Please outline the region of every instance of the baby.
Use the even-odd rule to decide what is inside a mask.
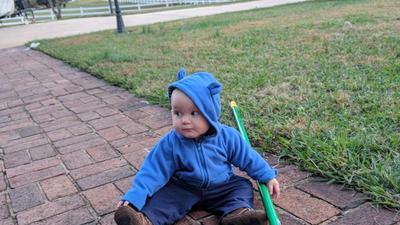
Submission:
[[[275,178],[277,173],[241,136],[237,130],[219,122],[221,110],[220,97],[222,86],[209,72],[198,72],[186,77],[183,69],[178,72],[178,80],[167,87],[171,106],[173,129],[161,138],[149,153],[134,180],[131,188],[122,197],[114,217],[117,225],[169,225],[173,224],[186,215],[194,207],[221,214],[221,225],[264,225],[267,221],[265,211],[253,209],[253,191],[251,182],[247,179],[234,174],[232,170],[232,164],[246,172],[251,178],[266,184],[273,198],[278,197],[280,192],[279,183]]]

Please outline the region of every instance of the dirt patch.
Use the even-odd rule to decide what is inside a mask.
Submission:
[[[385,57],[381,56],[373,55],[369,55],[371,56],[367,56],[362,59],[361,59],[360,63],[363,64],[369,65],[373,64],[377,64],[385,62]]]
[[[351,102],[351,98],[350,94],[345,91],[341,90],[337,91],[336,90],[333,94],[332,92],[332,97],[335,103],[339,105],[349,105]]]
[[[257,21],[245,21],[238,24],[232,25],[222,28],[220,32],[227,35],[237,35],[238,33],[247,32],[250,30],[248,29],[257,29],[266,27],[270,26],[274,24],[272,20],[259,20]]]
[[[60,44],[69,45],[81,45],[93,43],[100,42],[103,40],[103,35],[87,34],[89,35],[86,35],[76,36],[72,38],[68,38],[61,40],[60,39]]]
[[[295,90],[293,88],[290,83],[286,82],[281,83],[274,86],[268,86],[264,87],[256,92],[255,96],[259,98],[261,98],[267,96],[271,96],[283,99],[288,101],[292,101],[299,102],[305,99],[304,98],[304,97]]]

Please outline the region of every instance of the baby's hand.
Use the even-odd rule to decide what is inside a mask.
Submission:
[[[118,208],[122,206],[126,206],[130,203],[127,201],[119,201],[117,204],[117,208]]]
[[[280,191],[279,183],[275,178],[268,181],[267,186],[270,194],[275,201],[278,197],[279,199]]]

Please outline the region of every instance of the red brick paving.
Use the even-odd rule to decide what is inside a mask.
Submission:
[[[77,189],[69,178],[65,175],[61,175],[61,176],[51,178],[40,182],[40,186],[41,186],[43,191],[47,197],[50,201],[55,199],[73,194],[77,192]]]
[[[83,194],[87,199],[95,210],[99,215],[102,215],[113,212],[115,208],[115,206],[119,200],[119,197],[123,194],[111,183],[105,185],[85,191],[84,190]]]
[[[324,201],[311,196],[304,192],[295,188],[290,188],[283,190],[282,196],[276,203],[279,207],[292,214],[300,218],[313,225],[322,223],[322,222],[327,220],[340,213],[340,211],[333,206],[328,203]]]
[[[151,105],[119,88],[111,86],[100,80],[41,53],[20,48],[0,49],[0,220],[0,225],[70,225],[91,224],[114,225],[113,214],[118,197],[130,187],[130,183],[152,145],[172,127],[168,110]],[[270,163],[279,167],[282,190],[282,197],[275,203],[283,225],[372,225],[376,224],[389,225],[400,225],[400,218],[394,211],[373,208],[360,193],[344,190],[342,186],[323,183],[292,165],[281,165],[277,157],[269,155]],[[194,220],[203,225],[216,225],[220,218],[205,211],[193,211],[177,224],[182,225],[191,224]],[[255,202],[256,208],[263,208],[257,191]]]
[[[359,206],[361,204],[366,201],[366,196],[354,191],[349,190],[345,190],[341,185],[329,184],[321,182],[316,179],[312,180],[308,182],[297,186],[299,189],[319,198],[324,200],[341,209],[347,209]]]

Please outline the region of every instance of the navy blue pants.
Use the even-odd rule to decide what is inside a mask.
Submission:
[[[153,196],[148,199],[142,211],[150,220],[155,225],[169,225],[173,224],[190,212],[193,207],[200,208],[204,210],[215,212],[225,215],[236,209],[245,207],[248,208],[253,208],[253,192],[252,185],[250,181],[242,177],[234,175],[228,182],[222,185],[213,187],[206,189],[201,189],[184,183],[174,178],[173,178]]]

